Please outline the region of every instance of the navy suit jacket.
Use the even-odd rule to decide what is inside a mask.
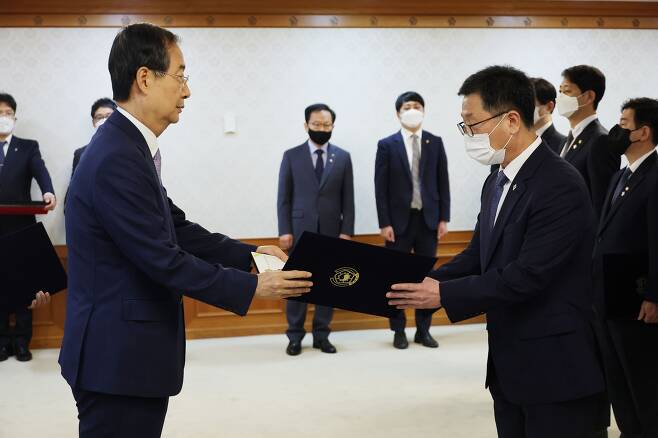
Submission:
[[[611,200],[618,181],[624,170],[619,171],[612,179],[605,201],[603,212],[598,228],[594,256],[593,274],[597,300],[597,309],[600,316],[605,316],[607,312],[604,296],[605,291],[603,261],[606,256],[631,256],[646,260],[648,268],[646,287],[643,299],[658,303],[658,158],[655,151],[636,170],[626,184],[627,190],[611,206]]]
[[[279,172],[277,207],[279,235],[293,234],[295,243],[304,231],[320,232],[325,235],[337,237],[341,234],[353,235],[355,218],[353,172],[350,154],[336,145],[329,144],[322,177],[319,183],[316,177],[308,143],[306,142],[301,145],[288,150],[284,153]]]
[[[482,208],[471,243],[462,253],[429,275],[440,281],[441,301],[451,321],[455,322],[486,313],[489,344],[488,380],[495,371],[505,396],[515,403],[548,403],[576,399],[604,391],[604,381],[596,350],[591,324],[593,319],[590,270],[595,220],[586,186],[573,168],[542,143],[525,162],[511,185],[492,231],[486,213],[495,184],[496,177],[491,173],[485,182],[482,193]]]
[[[407,227],[410,215],[413,187],[411,169],[401,132],[396,133],[378,142],[375,164],[375,190],[378,219],[380,229],[392,225],[396,235],[403,234]],[[450,221],[450,195],[447,162],[447,158],[441,138],[426,131],[422,131],[421,142],[420,176],[421,194],[425,222],[429,229],[436,230],[440,221]]]
[[[63,376],[72,387],[104,393],[145,397],[166,397],[178,393],[182,387],[185,350],[185,337],[182,296],[186,295],[206,303],[243,315],[248,311],[257,283],[257,276],[241,271],[249,269],[252,246],[240,243],[220,234],[213,234],[186,219],[184,213],[174,205],[161,185],[147,143],[136,127],[117,110],[95,134],[72,177],[65,220],[68,250],[68,282],[67,315],[59,361]]]
[[[42,193],[55,193],[50,176],[40,153],[38,142],[34,140],[24,139],[12,136],[0,175],[0,203],[16,203],[27,202],[31,200],[31,190],[32,178],[37,181]],[[29,225],[35,222],[34,216],[0,216],[0,234],[6,234]]]
[[[566,141],[567,137],[562,134],[555,128],[554,124],[550,124],[552,125],[542,133],[541,138],[552,151],[559,155],[563,146]]]
[[[575,167],[583,177],[589,189],[592,202],[597,218],[600,217],[605,197],[611,178],[620,169],[621,157],[610,150],[607,143],[608,137],[608,132],[601,124],[597,118],[586,126],[582,133],[578,136],[564,158]],[[565,144],[560,147],[561,152]]]

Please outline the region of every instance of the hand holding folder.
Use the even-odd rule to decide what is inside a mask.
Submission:
[[[262,246],[257,249],[257,252],[252,252],[252,258],[258,272],[258,284],[255,295],[260,298],[270,299],[298,297],[305,293],[308,293],[313,284],[310,280],[312,273],[304,271],[282,271],[284,264],[289,258],[281,249],[275,246]]]

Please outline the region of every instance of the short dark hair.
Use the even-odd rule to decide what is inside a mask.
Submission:
[[[421,104],[425,108],[425,102],[421,95],[414,91],[408,91],[403,93],[396,99],[395,106],[397,112],[399,113],[401,108],[404,103],[409,102],[417,102]]]
[[[310,119],[312,113],[322,111],[328,111],[331,115],[332,119],[332,123],[334,123],[336,118],[335,112],[327,105],[323,103],[318,103],[308,106],[305,110],[305,119],[307,124]]]
[[[636,128],[639,128],[643,126],[649,126],[652,131],[652,140],[654,144],[658,144],[658,100],[645,97],[628,99],[621,107],[621,111],[628,109],[634,109],[634,120]]]
[[[114,101],[124,101],[129,98],[130,90],[136,75],[137,70],[142,67],[146,67],[157,72],[166,72],[169,67],[170,59],[167,51],[170,46],[179,42],[179,37],[166,29],[146,23],[140,23],[127,26],[116,35],[109,55],[108,66],[111,78]]]
[[[117,106],[115,102],[111,99],[107,98],[100,98],[94,102],[91,108],[91,118],[93,119],[97,110],[100,108],[109,108],[113,110],[116,110]]]
[[[551,102],[555,103],[556,101],[557,93],[555,87],[551,83],[546,80],[542,78],[530,78],[533,86],[536,100],[542,105],[545,105]]]
[[[490,66],[468,77],[459,90],[458,95],[462,96],[477,93],[481,96],[484,109],[493,115],[510,110],[518,111],[525,126],[529,128],[533,126],[534,120],[534,90],[530,79],[521,71],[510,66]]]
[[[594,109],[597,109],[599,103],[602,99],[604,95],[606,86],[606,80],[604,75],[598,68],[587,65],[578,65],[566,69],[561,73],[564,78],[578,86],[582,93],[589,91],[594,91],[595,95],[594,105]]]
[[[15,100],[10,94],[6,93],[0,93],[0,103],[4,103],[11,107],[14,112],[15,114],[16,112],[17,105]]]

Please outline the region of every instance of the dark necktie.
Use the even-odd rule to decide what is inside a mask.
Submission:
[[[158,149],[153,158],[154,163],[158,177],[161,181],[161,155],[158,147]]]
[[[617,184],[614,192],[611,204],[612,205],[617,201],[623,191],[625,186],[632,175],[633,172],[627,166]]]
[[[490,230],[494,228],[495,220],[499,202],[500,202],[505,185],[509,180],[505,175],[503,171],[499,171],[496,176],[494,191],[493,195],[492,195],[488,213],[489,222]]]
[[[560,156],[564,158],[568,152],[572,143],[574,139],[572,131],[569,131],[568,137],[567,138],[566,143],[560,155]]]
[[[3,141],[4,142],[0,142],[0,172],[1,174],[2,170],[4,164],[5,156],[4,151],[4,147],[7,142]]]
[[[321,180],[324,168],[323,155],[324,151],[322,149],[318,149],[314,152],[317,154],[317,158],[315,168],[315,174],[318,182],[322,181]]]

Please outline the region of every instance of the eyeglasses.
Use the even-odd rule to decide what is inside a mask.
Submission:
[[[160,71],[156,72],[156,74],[157,74],[170,76],[176,78],[180,83],[182,88],[186,85],[189,80],[189,74],[188,76],[172,74],[166,72]]]
[[[332,123],[325,123],[313,122],[308,125],[314,129],[330,129],[334,126],[333,125]]]
[[[475,134],[472,129],[475,126],[486,122],[509,112],[511,110],[506,110],[484,120],[471,124],[465,124],[463,121],[458,123],[457,126],[459,130],[462,135],[467,135],[472,138]]]

